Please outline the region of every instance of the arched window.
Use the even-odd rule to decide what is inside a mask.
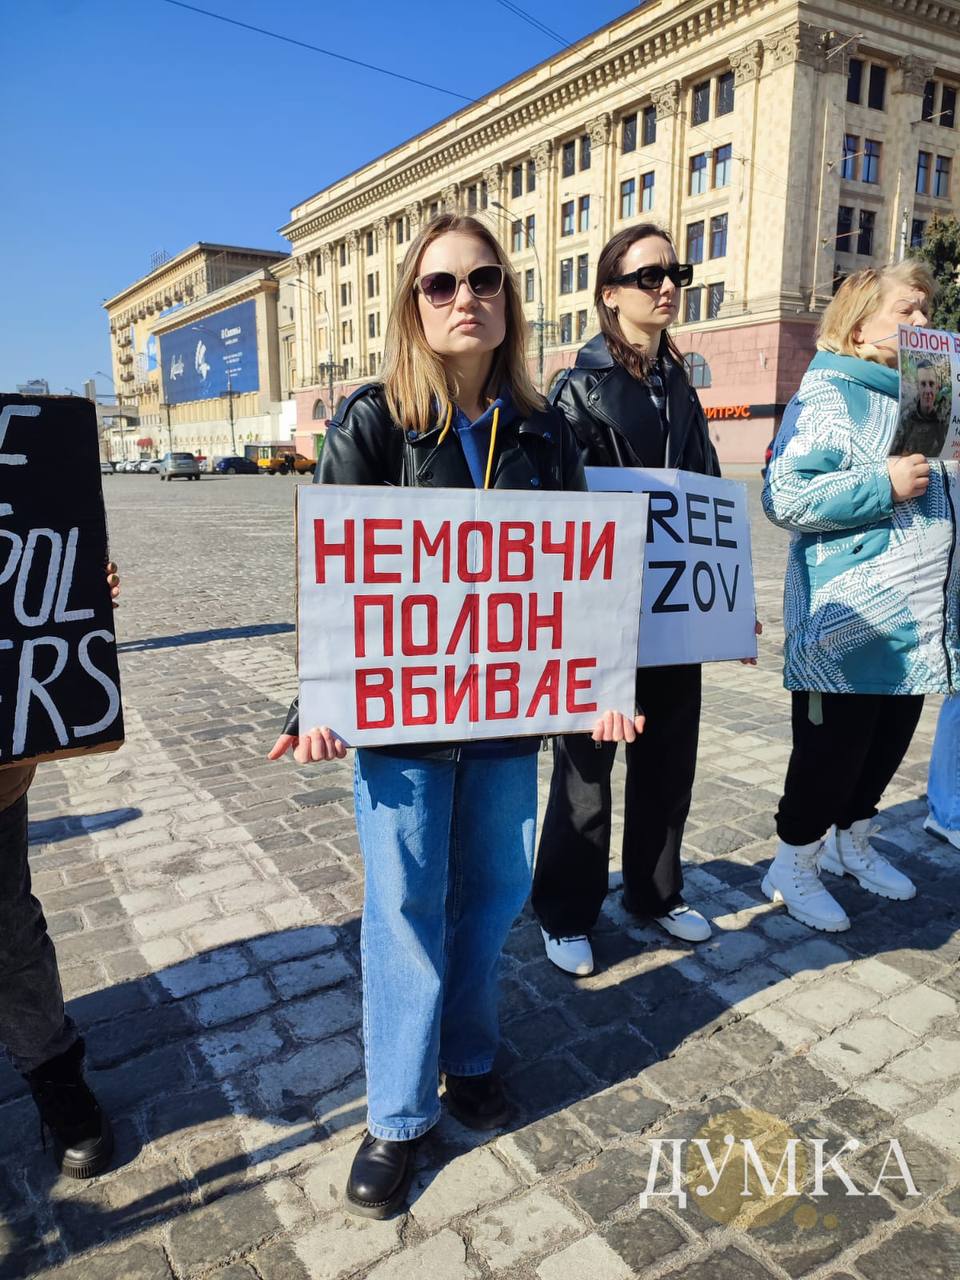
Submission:
[[[325,402],[321,399],[316,399],[313,404],[312,417],[315,420],[325,420],[327,416]]]
[[[690,352],[683,355],[684,364],[690,384],[696,388],[710,388],[712,381],[710,368],[704,357],[700,353]]]

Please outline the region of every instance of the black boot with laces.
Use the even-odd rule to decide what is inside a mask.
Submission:
[[[83,1077],[84,1041],[79,1038],[68,1050],[25,1075],[40,1115],[42,1140],[46,1148],[45,1131],[51,1131],[58,1167],[64,1175],[76,1179],[90,1178],[103,1171],[109,1163],[114,1145],[110,1123]]]

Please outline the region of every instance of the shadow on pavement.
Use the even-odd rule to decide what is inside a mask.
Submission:
[[[133,640],[120,643],[116,646],[119,653],[139,652],[204,644],[216,641],[255,638],[295,632],[295,625],[291,623],[274,623],[212,629],[151,638],[142,640]]]
[[[0,1277],[24,1280],[85,1251],[227,1197],[308,1158],[310,1145],[362,1127],[365,1116],[360,1030],[358,919],[341,925],[292,928],[212,949],[192,959],[73,1000],[68,1008],[86,1035],[90,1080],[114,1121],[119,1154],[113,1171],[85,1185],[61,1180],[37,1141],[37,1116],[18,1076],[0,1067]],[[692,1123],[690,1107],[719,1091],[725,1077],[710,1072],[709,1057],[749,1078],[777,1115],[779,1074],[797,1062],[776,1038],[752,1022],[740,1027],[739,1001],[798,972],[874,955],[922,981],[931,951],[946,965],[960,958],[960,885],[947,860],[899,851],[896,862],[918,882],[917,899],[891,903],[830,876],[830,886],[854,922],[845,935],[818,935],[773,910],[721,934],[716,957],[673,940],[643,922],[627,920],[612,893],[594,942],[598,969],[587,979],[573,980],[546,961],[538,925],[527,909],[510,934],[503,963],[503,1044],[499,1064],[518,1112],[513,1132],[534,1163],[546,1159],[541,1141],[519,1131],[536,1119],[567,1111],[608,1143],[625,1134]],[[668,1104],[644,1092],[642,1079],[612,1100],[596,1097],[693,1043],[701,1044],[703,1080],[685,1103]],[[688,867],[701,895],[708,875],[726,892],[735,888],[740,911],[766,903],[758,884],[766,864],[716,858]],[[445,1115],[420,1152],[413,1202],[451,1156],[487,1142],[489,1135],[470,1134]],[[582,1131],[558,1114],[558,1151],[582,1143]],[[724,969],[723,946],[745,949],[740,963]],[[709,991],[699,971],[710,971]],[[717,992],[729,980],[728,998]]]
[[[117,809],[103,811],[99,813],[30,821],[28,825],[28,841],[30,845],[55,843],[96,831],[111,829],[142,817],[142,811],[134,807],[122,807]]]

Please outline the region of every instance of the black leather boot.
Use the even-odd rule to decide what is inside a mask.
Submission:
[[[481,1075],[464,1077],[447,1073],[444,1077],[445,1091],[443,1098],[448,1109],[453,1116],[468,1128],[479,1130],[492,1130],[503,1126],[509,1118],[511,1111],[497,1075],[491,1072]]]
[[[346,1189],[346,1206],[350,1212],[360,1216],[381,1219],[388,1217],[403,1203],[412,1172],[412,1156],[418,1140],[394,1141],[377,1138],[366,1132],[354,1157]]]
[[[41,1118],[41,1137],[47,1129],[52,1134],[56,1159],[61,1172],[66,1176],[76,1179],[90,1178],[103,1171],[108,1165],[113,1152],[113,1135],[109,1121],[83,1077],[84,1041],[79,1038],[68,1050],[25,1075]]]

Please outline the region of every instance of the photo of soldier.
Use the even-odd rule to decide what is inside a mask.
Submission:
[[[921,357],[901,352],[901,412],[900,421],[891,449],[891,455],[921,454],[927,457],[938,457],[942,454],[950,426],[952,395],[950,383],[950,359],[947,353],[925,353]]]

